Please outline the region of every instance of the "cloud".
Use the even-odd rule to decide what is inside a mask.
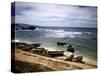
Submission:
[[[15,5],[16,12],[15,15],[11,15],[14,16],[15,16],[16,20],[15,18],[16,22],[20,23],[35,24],[39,25],[43,26],[41,25],[45,25],[50,26],[48,25],[54,26],[56,23],[59,27],[60,25],[63,26],[67,26],[72,25],[73,27],[73,23],[76,24],[78,25],[76,26],[81,26],[78,24],[81,24],[88,25],[91,27],[92,26],[96,27],[97,15],[97,8],[95,7],[83,6],[67,5],[51,4],[36,3],[20,2],[16,2]],[[90,24],[92,23],[92,25],[89,25]]]

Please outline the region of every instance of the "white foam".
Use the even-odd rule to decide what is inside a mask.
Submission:
[[[75,36],[82,35],[82,32],[69,32],[62,30],[55,30],[50,33],[46,33],[45,36],[46,37],[51,37],[58,38],[62,38],[67,37],[74,38]]]
[[[45,37],[47,37],[60,38],[67,37],[74,38],[82,35],[85,34],[89,35],[93,33],[89,32],[76,32],[66,31],[62,29],[46,29],[38,28],[35,30],[47,32],[45,34]]]
[[[87,34],[90,35],[94,33],[90,32],[83,32],[85,34]]]
[[[70,38],[75,38],[75,36],[70,36]]]
[[[82,32],[65,32],[66,35],[82,35]]]

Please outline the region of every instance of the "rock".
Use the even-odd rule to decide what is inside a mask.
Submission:
[[[64,51],[47,51],[47,55],[54,57],[55,56],[63,56],[64,55]]]
[[[72,61],[74,57],[74,54],[71,55],[66,57],[67,58],[63,61]]]
[[[73,61],[76,62],[82,62],[83,56],[78,56],[74,58]]]
[[[26,46],[21,49],[24,51],[28,51],[32,50],[32,47],[28,46]]]
[[[57,45],[66,45],[68,43],[64,42],[57,42]]]
[[[41,44],[39,43],[34,43],[30,45],[33,46],[36,48],[41,46]]]
[[[47,51],[45,48],[39,48],[41,47],[37,48],[33,48],[31,51],[32,53],[43,54],[45,55]]]
[[[66,50],[73,53],[75,53],[74,48],[71,47]]]
[[[74,53],[75,53],[75,51],[71,44],[67,44],[69,45],[64,45],[64,47],[65,47],[67,51]]]
[[[40,47],[41,44],[39,43],[27,44],[28,43],[19,42],[17,43],[16,44],[16,48],[21,49],[25,51],[28,51],[33,49],[34,48]]]
[[[91,40],[96,40],[98,38],[94,37],[91,37]]]

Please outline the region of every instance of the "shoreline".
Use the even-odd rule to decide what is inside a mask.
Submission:
[[[34,72],[33,70],[32,69],[35,65],[35,67],[37,66],[37,68],[38,66],[37,71],[35,71],[36,72],[40,72],[40,71],[39,66],[41,68],[41,72],[44,71],[54,71],[69,70],[84,69],[93,69],[97,68],[97,62],[88,58],[87,59],[84,55],[82,61],[82,62],[66,61],[63,60],[67,58],[66,57],[67,53],[73,54],[69,52],[64,52],[64,55],[62,56],[58,56],[52,57],[41,53],[41,51],[39,52],[38,53],[37,49],[41,49],[40,50],[44,48],[35,48],[31,49],[32,45],[31,44],[17,42],[15,48],[16,49],[12,49],[12,54],[11,52],[12,58],[13,61],[14,59],[15,63],[18,61],[18,63],[21,63],[19,64],[17,64],[13,67],[17,68],[15,67],[19,67],[18,71],[19,70],[23,70],[24,68],[25,72],[29,70],[27,70],[27,66],[28,67],[26,64],[32,65],[29,67],[31,68],[29,71],[32,70],[32,72]],[[20,65],[23,63],[25,65],[26,65],[25,67]],[[75,57],[78,56],[80,56],[74,53]],[[18,44],[19,43],[19,46],[17,46]],[[38,63],[40,66],[37,65]],[[37,45],[36,43],[35,45]],[[35,49],[35,53],[34,51]],[[38,68],[39,70],[39,71],[38,71]]]
[[[83,56],[83,58],[82,62],[85,64],[97,67],[97,61],[89,58],[83,55],[79,54],[74,54],[76,58],[78,56]],[[65,59],[65,56],[64,56],[55,57],[58,59],[63,60]]]
[[[89,56],[82,54],[78,53],[74,53],[75,56],[83,56],[83,61],[88,64],[90,65],[97,66],[97,60],[96,60],[93,58]],[[45,48],[49,50],[47,51],[57,51],[55,49],[49,48]],[[64,57],[62,56],[61,56],[62,58]],[[66,52],[69,53],[71,52]],[[60,57],[60,56],[59,55],[59,57]]]
[[[85,55],[81,53],[74,53],[75,56],[83,56],[83,61],[87,63],[87,64],[94,65],[96,66],[97,64],[97,60],[94,60],[96,59],[87,55]],[[57,51],[56,49],[48,47],[44,46],[46,47],[41,46],[48,51]],[[14,40],[16,41],[13,41],[11,42],[22,43],[18,40]],[[21,42],[27,44],[33,44],[31,43]],[[71,52],[69,52],[63,51],[66,53],[70,53],[71,55]],[[58,52],[59,51],[60,51],[59,49]],[[36,43],[36,42],[35,41],[35,43]],[[38,43],[39,43],[39,42],[38,41]],[[62,51],[63,50],[61,50],[61,51]]]
[[[97,61],[97,57],[86,55],[84,52],[84,54],[78,50],[77,51],[75,54],[77,55],[81,55],[84,56],[88,59],[94,60]],[[56,50],[56,47],[52,47],[52,48],[48,46],[44,45],[43,46],[41,41],[41,47],[48,49],[48,51],[63,51],[61,50],[65,51],[65,49],[63,47],[62,50],[57,48],[59,50]],[[17,39],[16,40],[15,42],[18,42],[16,41],[21,42],[28,44],[32,44],[33,42],[33,40],[32,42],[26,41],[25,40],[21,41]],[[35,43],[40,43],[38,42],[34,42]]]
[[[36,54],[24,51],[19,50],[21,49],[16,49],[15,54],[15,60],[17,60],[25,62],[33,63],[37,63],[43,66],[47,66],[52,69],[55,70],[66,70],[79,69],[89,69],[96,68],[96,66],[91,65],[82,63],[74,62],[67,61],[63,61],[59,59],[54,58],[56,57],[52,58],[54,57],[49,57],[43,56]],[[40,59],[42,60],[39,60]],[[58,65],[60,66],[57,66]]]

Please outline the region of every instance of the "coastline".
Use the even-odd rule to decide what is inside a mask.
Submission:
[[[29,67],[28,65],[29,69],[30,68],[33,68],[35,64],[35,67],[36,67],[39,69],[41,66],[41,71],[58,71],[71,70],[75,70],[79,69],[77,70],[82,69],[94,69],[97,67],[92,65],[81,63],[66,61],[64,61],[54,58],[47,57],[32,53],[31,53],[24,51],[23,51],[16,49],[15,54],[15,61],[19,61],[24,63],[17,64],[17,62],[15,68],[17,67],[17,70],[20,70],[20,73],[21,71],[22,73],[24,68],[26,72],[27,72],[27,66],[20,67],[22,66],[19,65],[23,64],[23,65],[27,63],[28,64],[32,66]],[[28,71],[29,73],[30,71],[31,70],[33,73],[32,69],[29,70]],[[38,71],[39,70],[35,71],[35,72],[40,72],[40,70]],[[35,69],[34,67],[34,71]]]
[[[35,72],[50,71],[55,71],[70,70],[85,69],[93,69],[97,68],[97,64],[96,61],[90,59],[85,57],[84,55],[83,58],[82,62],[65,61],[63,60],[67,57],[66,56],[65,54],[70,52],[64,52],[64,55],[62,56],[50,57],[46,55],[44,55],[40,53],[40,55],[37,51],[36,53],[29,51],[25,51],[21,49],[19,49],[16,47],[15,46],[15,51],[13,54],[13,50],[11,54],[12,54],[12,61],[14,60],[16,64],[14,67],[15,67],[15,71],[22,73],[22,72],[32,72],[30,71]],[[75,57],[79,55],[75,54],[74,53]],[[30,65],[30,67],[26,65],[26,64]],[[22,64],[26,66],[21,66]],[[36,67],[36,71],[35,69],[34,67]],[[27,45],[26,49],[28,47]],[[28,69],[29,68],[31,69]],[[23,70],[24,68],[24,71]]]
[[[83,60],[81,60],[85,63],[82,64],[85,64],[97,67],[97,60],[92,59],[85,56],[86,55],[76,54],[75,52],[74,56],[76,57],[79,56],[83,56]],[[65,56],[61,57],[56,57],[56,58],[61,60],[65,59]],[[68,53],[70,52],[66,52],[64,53]]]

